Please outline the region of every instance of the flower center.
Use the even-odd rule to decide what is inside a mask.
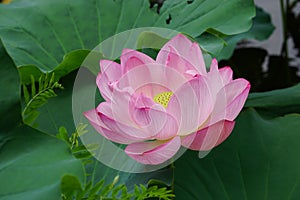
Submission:
[[[165,108],[167,107],[171,97],[173,94],[173,92],[163,92],[158,94],[154,97],[153,101],[154,99],[154,102],[158,103],[165,107]]]

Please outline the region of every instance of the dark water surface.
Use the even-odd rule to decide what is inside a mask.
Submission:
[[[285,88],[296,84],[300,82],[300,0],[295,1],[295,6],[289,11],[285,21],[287,25],[286,40],[284,34],[284,24],[282,19],[281,4],[280,0],[255,0],[255,4],[271,15],[271,19],[275,29],[269,39],[261,42],[252,40],[250,41],[244,41],[240,44],[238,46],[230,60],[221,62],[221,65],[230,65],[234,70],[236,77],[243,77],[247,79],[251,82],[252,88],[251,87],[252,92],[256,92],[267,91],[281,88]],[[285,49],[284,41],[286,41],[286,47]],[[288,1],[289,3],[293,2],[292,0]]]

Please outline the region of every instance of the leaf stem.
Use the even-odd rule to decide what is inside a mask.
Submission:
[[[281,55],[284,60],[284,70],[286,79],[286,83],[289,84],[290,82],[289,64],[289,60],[288,45],[288,32],[287,21],[287,17],[289,6],[289,0],[286,0],[284,4],[284,0],[280,0],[281,13],[282,21],[282,26],[283,32],[282,30],[283,36],[283,42],[281,50]]]
[[[175,169],[174,160],[171,164],[171,166],[170,166],[172,170],[173,177],[172,178],[171,189],[173,194],[175,194],[174,188],[175,186]]]
[[[287,9],[286,9],[284,4],[284,0],[280,0],[281,12],[282,21],[283,37],[283,43],[281,51],[281,55],[284,57],[287,57],[288,56],[287,41],[287,20],[286,22],[287,18]],[[288,0],[285,2],[288,3]],[[287,4],[286,7],[288,6]]]

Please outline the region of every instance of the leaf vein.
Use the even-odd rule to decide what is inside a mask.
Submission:
[[[74,27],[75,32],[80,44],[82,49],[85,49],[85,46],[81,36],[80,35],[77,24],[75,22],[71,9],[71,4],[68,0],[68,13],[71,19],[73,27]]]
[[[57,66],[59,63],[57,59],[51,54],[49,53],[39,40],[36,39],[34,35],[24,28],[25,27],[20,26],[20,29],[31,38],[32,38],[32,39],[43,52],[56,63]],[[12,28],[13,30],[18,31],[20,31],[16,28]]]
[[[95,0],[95,5],[97,16],[97,20],[98,28],[97,26],[98,34],[98,41],[99,39],[98,43],[100,43],[102,39],[102,36],[100,26],[101,28],[100,12],[97,1],[99,0]]]
[[[214,161],[215,160],[211,160],[213,166],[216,173],[221,184],[223,190],[226,196],[227,197],[225,198],[230,200],[229,194],[226,189],[221,177],[216,165]]]
[[[241,162],[239,153],[237,151],[237,157],[239,164],[240,168],[239,169],[241,176],[243,186],[244,190],[243,191],[245,199],[247,199],[247,193],[245,185],[245,181],[243,177],[242,164]]]

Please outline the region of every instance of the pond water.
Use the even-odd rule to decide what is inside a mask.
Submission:
[[[268,13],[271,15],[272,23],[274,24],[275,28],[274,32],[268,40],[261,42],[255,42],[254,41],[253,46],[262,47],[266,49],[267,50],[269,54],[276,55],[280,55],[283,41],[283,27],[281,11],[280,0],[255,0],[255,4],[262,8]],[[293,46],[295,45],[291,38],[289,38],[288,41],[288,49],[289,55],[292,59],[291,61],[291,65],[298,67],[298,71],[297,73],[300,77],[300,58],[298,54],[298,50]],[[300,15],[300,4],[299,2],[293,10],[296,15]],[[297,28],[300,29],[300,27]],[[299,37],[300,39],[300,34]]]
[[[280,0],[255,0],[255,4],[260,7],[266,12],[270,14],[272,22],[275,27],[275,29],[270,38],[264,41],[258,41],[252,40],[240,43],[237,47],[233,55],[229,60],[221,62],[221,66],[230,65],[234,70],[236,77],[243,77],[250,81],[252,86],[251,88],[252,92],[260,92],[289,87],[300,82],[300,27],[300,1],[296,0],[293,2],[297,2],[289,14],[286,21],[288,26],[287,33],[288,38],[286,42],[288,48],[283,48],[284,40],[285,42]]]

